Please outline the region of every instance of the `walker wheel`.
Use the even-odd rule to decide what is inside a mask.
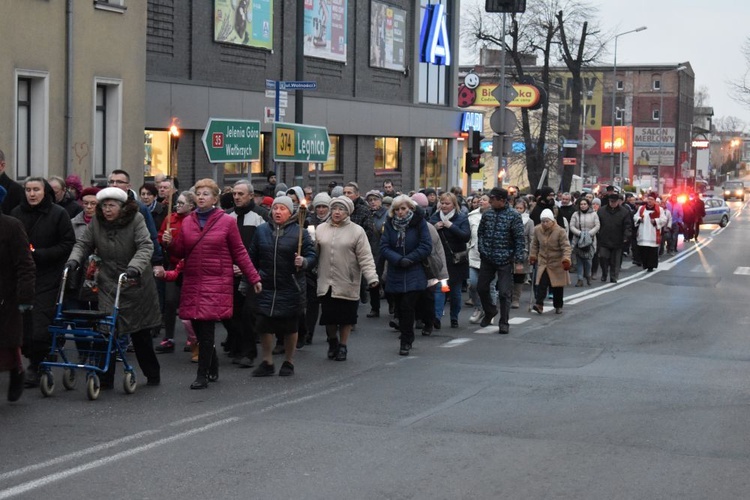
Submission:
[[[40,377],[40,389],[42,393],[45,397],[51,396],[54,390],[54,378],[52,372],[43,372]]]
[[[125,372],[123,382],[123,388],[126,394],[132,394],[136,391],[137,383],[134,373],[130,372]]]
[[[95,400],[98,398],[100,391],[100,384],[99,377],[95,374],[88,376],[87,383],[87,396],[89,400]]]
[[[62,382],[63,387],[67,390],[72,390],[75,388],[77,380],[75,376],[75,370],[66,368],[63,373]]]

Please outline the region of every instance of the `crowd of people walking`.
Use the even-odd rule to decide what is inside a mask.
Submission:
[[[67,272],[64,308],[111,311],[120,275],[129,279],[120,296],[117,336],[134,354],[148,385],[160,385],[162,378],[159,356],[185,350],[198,369],[190,389],[203,390],[219,379],[220,352],[226,353],[231,365],[252,369],[252,377],[267,377],[277,373],[274,356],[284,354],[278,376],[294,375],[296,351],[312,343],[316,326],[324,327],[328,359],[346,362],[358,322],[360,303],[369,305],[368,318],[381,318],[381,303],[387,304],[389,324],[399,332],[398,355],[409,356],[419,330],[425,337],[444,327],[459,328],[462,307],[473,306],[469,324],[497,325],[497,334],[509,334],[511,309],[519,309],[523,287],[533,287],[533,311],[543,315],[545,301],[551,299],[555,314],[563,314],[565,289],[574,271],[576,287],[591,286],[599,269],[601,281],[617,283],[624,252],[650,273],[658,266],[660,252],[673,253],[685,220],[683,206],[650,193],[639,207],[612,190],[602,194],[604,202],[590,194],[557,193],[546,187],[531,195],[520,195],[517,188],[497,188],[465,198],[459,188],[440,193],[432,189],[399,194],[390,181],[362,196],[356,181],[318,193],[308,186],[284,186],[269,172],[267,186],[257,188],[244,178],[223,191],[212,179],[201,179],[181,193],[176,179],[162,177],[133,190],[127,171],[113,170],[105,186],[82,187],[77,179],[27,177],[22,186],[8,179],[0,150],[0,310],[0,370],[11,372],[8,400],[18,400],[24,387],[39,385],[39,365],[49,355],[51,340],[48,328],[53,321],[62,275]],[[100,380],[103,390],[113,387],[114,361]],[[177,349],[178,317],[186,334],[182,349]],[[215,323],[222,322],[228,335],[219,345]]]

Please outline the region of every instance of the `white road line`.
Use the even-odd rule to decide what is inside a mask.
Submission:
[[[3,490],[0,490],[0,500],[23,494],[35,489],[43,487],[71,476],[92,470],[126,458],[131,457],[169,443],[186,438],[191,436],[220,426],[239,421],[240,417],[232,417],[197,428],[184,431],[178,434],[149,443],[138,447],[96,460],[56,473]]]
[[[38,463],[10,471],[0,474],[0,481],[21,475],[61,463],[68,462],[79,458],[88,455],[104,450],[159,432],[158,430],[148,430],[117,439],[95,446],[64,455],[58,457],[47,461]]]
[[[440,345],[437,347],[450,348],[456,347],[458,346],[466,343],[472,341],[472,339],[470,338],[457,338],[450,341]],[[494,327],[495,330],[498,327]]]
[[[532,318],[526,317],[513,317],[508,320],[508,323],[511,324],[515,325],[522,324],[530,320]]]
[[[491,326],[483,327],[473,332],[476,334],[487,334],[494,333],[498,331],[498,327],[490,325]]]
[[[259,414],[262,413],[283,407],[302,402],[322,396],[327,395],[340,390],[350,387],[354,385],[353,383],[344,384],[339,386],[313,394],[288,401],[283,402],[268,406],[259,410],[253,413]]]
[[[750,275],[750,267],[737,267],[734,272],[734,274],[739,275]]]

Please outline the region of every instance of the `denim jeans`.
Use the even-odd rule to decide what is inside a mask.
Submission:
[[[580,256],[577,256],[576,266],[577,276],[577,280],[583,280],[585,276],[591,277],[592,269],[591,270],[592,259],[585,259]]]
[[[462,283],[459,281],[453,282],[449,281],[450,291],[448,293],[450,296],[450,319],[457,321],[462,305]],[[435,318],[439,320],[442,317],[446,300],[446,293],[443,293],[438,286],[436,286],[435,297]]]
[[[479,268],[469,267],[469,290],[470,296],[476,308],[481,308],[481,300],[478,293],[477,286],[479,275]],[[496,278],[494,278],[490,285],[490,290],[492,303],[496,305],[497,301]]]

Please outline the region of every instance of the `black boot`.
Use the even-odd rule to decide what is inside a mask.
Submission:
[[[208,387],[208,380],[207,373],[199,368],[198,371],[197,376],[194,382],[190,386],[190,390],[197,390],[204,389]]]
[[[10,381],[8,389],[7,397],[8,401],[12,402],[16,401],[20,398],[24,388],[24,372],[19,370],[19,368],[15,368],[10,371]]]
[[[334,360],[337,357],[339,344],[338,338],[332,337],[333,338],[328,338],[328,342],[329,346],[327,354],[328,359]]]
[[[212,382],[216,382],[219,378],[219,362],[217,354],[215,348],[212,351],[211,363],[208,370],[208,381]]]

